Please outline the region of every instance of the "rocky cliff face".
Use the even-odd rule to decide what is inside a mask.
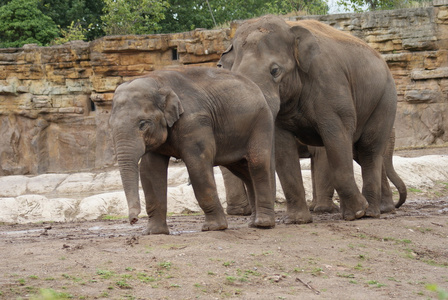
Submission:
[[[216,30],[198,30],[179,34],[132,36],[109,36],[88,43],[79,41],[51,47],[38,47],[30,44],[22,48],[0,49],[0,175],[23,174],[39,174],[53,172],[68,172],[103,168],[114,164],[114,152],[108,125],[109,114],[114,90],[120,83],[157,69],[188,65],[214,66],[220,55],[227,47],[233,34],[239,23],[235,21],[230,29]],[[326,16],[309,16],[362,38],[383,54],[396,80],[399,102],[396,122],[398,147],[448,143],[448,0],[436,0],[432,7],[358,14],[342,14]]]

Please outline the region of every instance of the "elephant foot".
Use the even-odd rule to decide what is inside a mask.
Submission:
[[[228,225],[226,217],[223,212],[222,214],[216,215],[207,215],[206,213],[205,220],[205,221],[202,227],[202,231],[213,231],[224,230],[228,228]]]
[[[283,223],[288,224],[305,224],[313,222],[312,217],[308,209],[305,210],[301,211],[294,211],[288,210],[282,220]]]
[[[164,234],[169,235],[169,229],[166,223],[167,222],[155,222],[150,220],[146,229],[144,231],[143,229],[143,234],[146,235]]]
[[[383,198],[381,202],[380,208],[380,212],[383,213],[396,213],[395,206],[393,202],[392,198],[386,198],[388,199]]]
[[[317,201],[314,199],[313,199],[309,206],[309,210],[311,211],[315,211],[314,210],[317,204]]]
[[[226,213],[229,215],[247,216],[252,214],[252,210],[249,204],[248,204],[244,206],[234,206],[228,205],[226,209]]]
[[[367,209],[365,215],[367,217],[375,218],[379,218],[381,214],[380,208],[378,207],[374,207],[370,205]]]
[[[352,221],[356,219],[359,219],[367,215],[367,213],[369,205],[364,196],[360,195],[359,197],[355,198],[354,202],[347,205],[346,200],[344,204],[341,203],[342,215],[343,219],[347,221]]]
[[[259,214],[255,216],[252,214],[250,221],[248,225],[251,228],[274,228],[275,226],[275,219],[274,214],[270,215],[266,214]]]
[[[275,219],[274,215],[259,214],[256,218],[254,224],[256,227],[261,228],[271,228],[275,227]]]
[[[335,204],[333,203],[330,205],[316,205],[314,208],[314,213],[319,214],[323,214],[327,213],[331,214],[340,212],[339,211],[339,207]]]

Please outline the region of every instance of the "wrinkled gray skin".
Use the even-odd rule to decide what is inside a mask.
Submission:
[[[332,213],[340,211],[333,201],[334,187],[328,174],[330,173],[325,148],[309,147],[312,157],[311,162],[312,166],[313,196],[313,201],[310,206],[310,209],[318,213]],[[395,130],[393,130],[385,152],[383,155],[383,164],[381,180],[381,198],[380,209],[381,213],[388,213],[393,212],[398,208],[405,203],[407,195],[407,190],[405,184],[396,172],[392,164],[395,141]],[[394,203],[393,198],[392,191],[389,184],[388,177],[397,189],[399,194],[399,199],[397,203]],[[355,160],[357,160],[357,156],[355,152]]]
[[[331,181],[325,149],[322,147],[312,147],[314,146],[305,147],[299,147],[300,158],[311,158],[311,167],[313,196],[313,200],[309,207],[311,211],[318,213],[335,213],[339,212],[339,208],[333,201],[334,187]],[[404,204],[407,196],[406,186],[394,169],[392,162],[395,139],[395,132],[393,129],[386,151],[383,156],[383,167],[381,187],[382,187],[381,209],[381,213],[388,213],[393,212],[403,204]],[[223,167],[222,170],[226,192],[226,199],[227,203],[226,212],[230,215],[251,215],[251,210],[250,203],[248,202],[244,185],[240,180]],[[399,199],[396,205],[393,201],[392,192],[389,184],[388,177],[397,189],[399,193]],[[288,170],[292,173],[296,170]]]
[[[205,222],[201,230],[222,230],[227,228],[227,220],[218,198],[213,172],[213,165],[223,165],[243,180],[248,188],[249,200],[253,209],[250,226],[269,228],[275,226],[274,211],[275,187],[275,167],[273,147],[274,121],[272,112],[276,109],[268,106],[259,88],[248,79],[225,70],[206,68],[188,68],[183,70],[173,71],[156,71],[145,77],[122,84],[116,89],[113,100],[113,107],[109,122],[112,130],[120,173],[129,208],[129,219],[131,224],[136,223],[141,210],[138,189],[139,173],[145,197],[146,209],[149,219],[145,234],[168,234],[169,230],[166,222],[167,204],[167,170],[170,157],[180,158],[185,162],[196,197],[205,214]]]
[[[341,199],[341,211],[344,219],[353,220],[364,216],[379,217],[381,210],[381,182],[383,158],[391,132],[395,117],[397,102],[394,80],[385,62],[377,52],[360,40],[316,21],[310,20],[298,21],[292,28],[281,18],[273,16],[265,16],[255,20],[246,21],[237,29],[231,47],[222,55],[219,65],[248,77],[260,87],[268,103],[281,103],[280,111],[276,120],[277,127],[286,132],[285,137],[291,145],[295,135],[303,144],[314,146],[324,146],[328,159],[331,180]],[[297,213],[306,204],[301,177],[296,180],[296,188],[291,184],[300,172],[295,174],[283,175],[289,183],[286,187],[288,194],[295,190],[299,198],[287,201],[287,211],[286,222],[296,222],[300,218]],[[300,166],[296,147],[289,147],[282,150],[284,157],[288,157],[288,165],[284,166],[276,160],[278,170],[285,168],[300,170]],[[363,186],[361,194],[355,182],[353,168],[354,151],[362,170]],[[277,171],[285,191],[281,175],[288,173]],[[279,154],[279,147],[276,146],[276,158]]]

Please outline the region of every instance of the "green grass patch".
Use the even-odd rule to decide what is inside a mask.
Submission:
[[[116,274],[113,272],[108,270],[104,270],[98,269],[96,273],[98,276],[99,274],[101,278],[105,279],[109,279]]]
[[[132,289],[132,287],[125,281],[127,280],[121,280],[116,282],[116,286],[120,288],[121,289]]]
[[[379,281],[373,280],[369,280],[368,282],[367,280],[367,284],[370,286],[373,286],[379,288],[387,285],[377,282]]]
[[[439,287],[435,284],[429,284],[431,285],[427,285],[426,288],[427,290],[432,292],[437,293],[437,296],[439,300],[447,300],[448,298],[448,291],[445,290]]]
[[[40,289],[39,293],[36,295],[30,297],[31,300],[57,300],[72,299],[75,297],[69,293],[59,292],[52,289]]]

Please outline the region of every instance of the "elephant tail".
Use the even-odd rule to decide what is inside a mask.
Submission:
[[[400,177],[396,172],[393,165],[393,154],[395,143],[395,128],[393,128],[386,151],[383,162],[384,164],[387,176],[397,189],[399,193],[399,201],[395,204],[395,208],[398,208],[404,204],[406,200],[407,196],[407,190],[406,186],[403,181]]]
[[[387,176],[391,181],[397,189],[399,193],[399,199],[397,203],[395,204],[395,208],[398,208],[404,204],[406,200],[407,196],[407,190],[406,186],[402,180],[399,176],[395,171],[392,164],[390,164],[390,168],[386,162],[386,170]]]

